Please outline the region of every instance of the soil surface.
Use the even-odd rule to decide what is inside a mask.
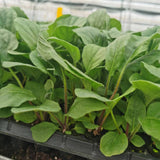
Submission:
[[[87,159],[73,155],[63,152],[45,147],[44,147],[34,144],[22,141],[18,139],[13,138],[6,136],[0,134],[0,154],[4,156],[8,157],[15,160],[87,160]]]

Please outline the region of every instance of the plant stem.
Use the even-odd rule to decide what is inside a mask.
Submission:
[[[129,123],[127,123],[126,128],[126,135],[128,138],[129,128],[130,127]]]
[[[121,133],[121,132],[118,125],[114,115],[113,112],[114,111],[111,111],[111,115],[114,123],[119,133],[120,135]]]
[[[110,96],[110,100],[112,100],[117,92],[122,78],[125,70],[126,69],[126,65],[125,65],[122,70],[117,81],[114,91],[111,97]],[[98,129],[97,132],[100,132],[103,125],[106,119],[110,113],[109,111],[107,114],[106,112],[106,114],[102,120]],[[112,113],[112,110],[111,111]],[[118,130],[119,130],[119,129],[118,128]]]
[[[41,121],[44,121],[45,120],[43,114],[43,112],[41,111],[39,112],[40,114]]]
[[[105,112],[105,111],[104,109],[101,113],[100,117],[98,119],[98,124],[100,124],[104,116]]]
[[[105,97],[107,97],[108,90],[110,82],[111,77],[110,74],[109,74],[107,79],[105,91]]]
[[[38,112],[34,111],[36,112],[34,112],[36,116],[38,119],[39,120],[41,121],[41,118]]]
[[[103,125],[105,121],[110,113],[109,111],[102,120],[100,124],[100,125],[97,130],[94,131],[94,135],[99,135],[99,134],[101,131]]]
[[[129,141],[133,138],[136,133],[137,133],[141,126],[141,124],[138,124],[137,128],[136,126],[135,128],[131,134],[129,138]]]
[[[61,68],[63,80],[64,86],[64,113],[66,114],[68,111],[68,106],[67,93],[67,83],[66,78],[64,72],[63,68],[62,70]],[[64,125],[65,129],[64,127],[64,133],[66,129],[67,117],[66,115],[65,118]]]
[[[64,113],[66,114],[68,111],[68,107],[67,94],[67,86],[66,77],[65,77],[63,69],[62,68],[62,73],[64,86]]]
[[[110,82],[111,77],[109,73],[106,83],[105,93],[105,97],[107,97],[108,90]],[[104,116],[105,112],[105,111],[104,109],[101,113],[100,117],[98,119],[98,124],[100,124]]]
[[[63,131],[64,128],[64,125],[63,124],[53,113],[49,112],[49,115],[55,119],[56,119],[56,120],[61,127]]]
[[[10,67],[9,70],[17,82],[21,89],[22,87],[23,89],[23,86],[21,82],[18,77]]]
[[[42,121],[41,120],[41,117],[39,113],[35,111],[34,110],[36,117],[37,115],[38,120]],[[30,101],[27,102],[32,106],[33,106],[33,103]]]

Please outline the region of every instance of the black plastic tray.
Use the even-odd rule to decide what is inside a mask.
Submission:
[[[147,155],[128,152],[125,153],[117,156],[110,157],[106,157],[100,152],[98,144],[91,141],[83,137],[69,135],[65,135],[61,133],[55,133],[47,142],[43,143],[38,143],[37,144],[48,147],[60,150],[66,152],[76,155],[93,160],[159,160],[153,157],[148,154]],[[33,143],[36,143],[32,138],[32,135],[29,127],[24,125],[20,123],[18,123],[8,120],[4,119],[0,119],[0,134],[2,134],[21,139],[22,140]]]

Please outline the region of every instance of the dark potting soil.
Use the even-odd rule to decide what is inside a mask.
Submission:
[[[18,139],[3,135],[0,134],[0,154],[9,158],[16,160],[87,160],[87,159],[73,155],[63,152],[45,147],[44,147],[34,144],[22,141]]]

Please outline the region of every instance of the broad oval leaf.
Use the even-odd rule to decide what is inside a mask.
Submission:
[[[25,106],[17,108],[12,108],[11,112],[15,114],[19,113],[23,113],[33,111],[37,111],[52,112],[59,112],[61,109],[58,103],[50,100],[46,100],[44,103],[38,106],[25,105]]]
[[[118,20],[114,18],[110,18],[109,27],[111,28],[115,28],[120,31],[121,31],[121,22]]]
[[[28,19],[27,15],[25,13],[21,8],[13,6],[14,7],[11,7],[16,13],[18,17],[20,17]]]
[[[138,147],[142,147],[145,143],[145,141],[138,135],[133,135],[135,136],[131,139],[131,143],[135,146]]]
[[[148,118],[145,118],[142,122],[142,127],[145,132],[149,135],[155,138],[160,141],[160,119],[150,118],[146,117]]]
[[[51,36],[55,36],[55,32],[57,28],[61,26],[64,27],[62,26],[73,27],[82,27],[86,22],[86,18],[80,17],[69,15],[62,15],[61,17],[57,18],[53,24],[49,25],[48,30],[49,35]]]
[[[91,98],[96,99],[103,102],[109,102],[112,101],[108,99],[99,95],[96,93],[95,92],[84,89],[76,88],[75,91],[76,96],[80,98]]]
[[[26,43],[27,43],[31,50],[35,49],[37,45],[37,41],[39,36],[40,29],[38,25],[36,23],[24,18],[16,18],[14,22],[16,30],[18,31],[20,35]]]
[[[60,26],[56,27],[56,28],[53,35],[51,35],[60,39],[62,39],[68,42],[73,42],[74,39],[76,34],[75,33],[74,31],[73,33],[73,29],[78,28],[77,26]]]
[[[11,116],[12,116],[11,108],[9,107],[4,108],[0,109],[0,118],[7,118]]]
[[[156,81],[160,80],[160,68],[158,68],[152,65],[150,65],[146,63],[142,62],[141,70],[141,74],[144,79],[149,80],[153,82],[157,82]]]
[[[111,116],[109,116],[103,125],[103,128],[106,130],[111,130],[109,131],[113,130],[116,130],[116,127],[114,122]],[[119,128],[120,124],[121,126],[124,120],[124,117],[123,116],[115,115],[115,118],[117,122]]]
[[[139,80],[135,81],[132,81],[133,86],[138,89],[142,91],[143,92],[145,96],[145,100],[147,105],[153,100],[159,98],[160,98],[160,84],[154,83],[149,81],[143,80]]]
[[[22,113],[14,114],[14,119],[18,121],[20,121],[26,123],[30,123],[34,122],[37,118],[37,117],[34,112],[24,112],[26,113]]]
[[[92,27],[87,26],[87,27],[78,28],[73,30],[82,40],[85,45],[90,44],[95,44],[101,46],[106,46],[108,45],[108,41],[106,36],[101,32],[100,31],[99,29]]]
[[[14,21],[17,16],[16,12],[12,9],[10,8],[1,8],[0,11],[0,28],[3,28],[8,30],[12,32],[15,32],[14,23]]]
[[[67,116],[69,116],[75,119],[77,119],[81,117],[82,117],[88,113],[96,111],[100,111],[106,109],[108,109],[108,107],[103,103],[95,99],[83,98],[77,98],[74,102],[69,111],[67,114]]]
[[[83,125],[82,123],[76,123],[74,128],[73,129],[79,134],[85,134],[86,130],[86,129]]]
[[[134,128],[139,124],[139,119],[141,119],[145,118],[146,114],[146,107],[141,96],[137,93],[139,92],[136,92],[129,98],[128,103],[127,110],[125,114],[125,118],[128,123]]]
[[[17,107],[21,105],[23,103],[27,101],[31,101],[36,99],[33,95],[31,91],[24,89],[22,89],[18,87],[17,86],[12,84],[8,84],[7,86],[0,89],[0,108],[11,107]]]
[[[106,70],[108,70],[110,72],[110,76],[113,76],[116,70],[117,70],[124,65],[125,59],[125,55],[126,57],[125,53],[127,49],[128,50],[127,48],[129,41],[130,40],[132,35],[130,34],[127,34],[120,36],[114,41],[107,46],[106,51],[105,58],[106,58],[105,62],[105,66]]]
[[[83,63],[87,73],[101,64],[101,62],[105,60],[105,58],[106,48],[102,47],[92,44],[89,44],[85,46],[82,53],[82,57]]]
[[[32,134],[33,139],[37,142],[42,142],[42,143],[47,141],[55,132],[58,128],[57,126],[50,122],[42,122],[36,125],[31,128]]]
[[[103,154],[108,157],[120,154],[122,153],[127,149],[128,145],[128,139],[126,135],[125,134],[125,133],[120,134],[116,132],[109,132],[104,135],[102,137],[100,141],[100,149]]]
[[[153,102],[155,103],[151,103],[148,108],[147,113],[147,117],[159,119],[160,121],[160,102]]]
[[[66,49],[70,54],[73,60],[74,64],[76,64],[80,59],[80,53],[79,48],[75,46],[68,42],[61,39],[55,38],[57,37],[51,37],[47,40],[52,41],[60,45],[61,45],[66,48]]]
[[[9,50],[15,50],[18,46],[18,42],[15,35],[9,31],[5,29],[0,29],[0,36],[1,34],[0,39],[0,62],[2,62],[6,60],[9,60],[8,57],[9,56],[7,52]]]
[[[103,29],[109,29],[109,24],[110,18],[105,9],[100,9],[96,11],[89,15],[87,19],[88,24],[91,26],[102,30]]]
[[[36,99],[42,103],[45,101],[46,97],[45,98],[46,92],[44,88],[44,84],[42,83],[41,83],[34,81],[30,81],[32,80],[28,81],[25,83],[25,89],[30,90],[32,93],[36,98]]]
[[[29,56],[31,61],[32,61],[32,62],[38,69],[44,73],[49,75],[49,73],[46,68],[45,65],[45,63],[43,59],[42,60],[40,56],[39,56],[37,51],[32,51],[34,52],[31,52]]]

